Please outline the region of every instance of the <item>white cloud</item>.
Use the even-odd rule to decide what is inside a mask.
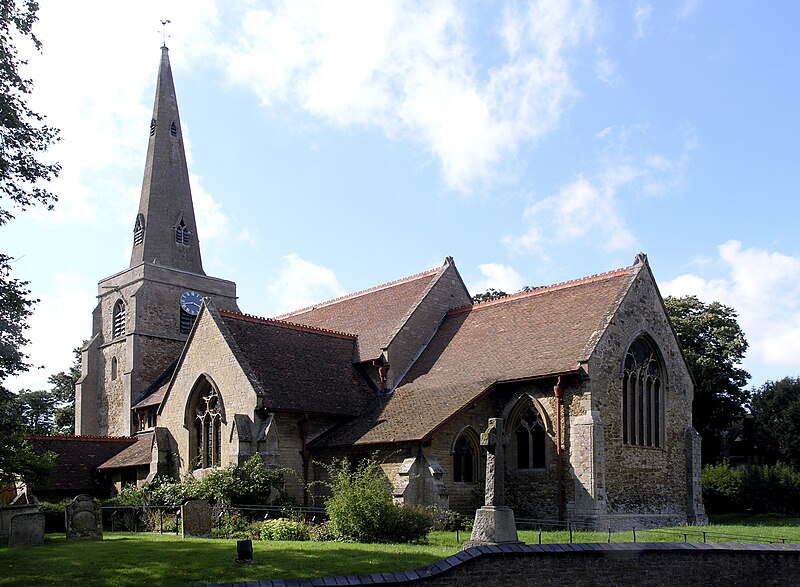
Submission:
[[[219,51],[233,80],[255,91],[266,108],[278,101],[288,101],[334,125],[377,127],[390,137],[400,136],[420,143],[440,162],[445,183],[451,188],[469,192],[475,183],[493,180],[504,158],[513,153],[522,142],[535,139],[555,127],[563,111],[575,95],[567,55],[593,33],[595,17],[593,5],[587,0],[554,2],[542,0],[505,9],[499,29],[506,49],[500,62],[479,70],[460,6],[453,2],[432,3],[403,0],[381,2],[361,1],[331,3],[320,1],[302,3],[282,1],[250,6],[239,15],[242,25],[235,44],[219,42]]]
[[[620,186],[630,181],[622,172],[616,176],[610,174],[601,184],[582,177],[563,187],[557,194],[539,201],[526,209],[522,219],[530,226],[524,235],[516,237],[504,236],[503,243],[513,250],[546,254],[546,247],[572,242],[589,237],[602,240],[607,250],[614,251],[631,247],[635,242],[635,238],[625,224],[616,202],[616,193]]]
[[[271,297],[270,301],[271,315],[277,315],[341,296],[347,293],[339,283],[333,270],[313,263],[302,258],[295,253],[282,256],[280,272],[268,281],[266,288]]]
[[[637,5],[634,17],[636,28],[636,38],[643,38],[649,28],[652,17],[653,7],[649,2]]]
[[[488,263],[477,266],[483,278],[471,283],[468,289],[474,294],[484,292],[490,288],[503,291],[510,294],[516,293],[526,285],[525,279],[511,267],[500,263]]]
[[[671,192],[681,186],[691,152],[696,148],[697,140],[693,130],[683,130],[683,150],[676,158],[670,158],[658,152],[647,151],[636,154],[629,142],[646,131],[641,128],[620,128],[606,127],[595,136],[606,145],[600,158],[599,169],[593,174],[581,174],[572,182],[563,186],[554,194],[526,207],[522,219],[528,230],[520,236],[507,235],[501,241],[513,251],[535,253],[546,257],[548,247],[583,241],[599,244],[608,251],[618,251],[632,248],[636,243],[636,237],[627,226],[622,203],[624,197],[652,197]]]
[[[693,15],[699,5],[701,0],[684,0],[679,9],[677,15],[678,20],[683,20]]]
[[[603,47],[599,47],[596,51],[595,73],[598,79],[604,83],[609,85],[613,85],[616,83],[617,73],[617,68],[616,64],[612,59],[608,57],[607,50]]]
[[[797,375],[800,352],[800,258],[756,248],[743,248],[741,242],[732,240],[718,246],[718,263],[724,269],[724,277],[713,279],[693,274],[686,274],[661,284],[663,295],[695,295],[706,302],[717,301],[734,308],[739,313],[739,322],[749,342],[748,358],[771,366],[786,368],[786,375]]]

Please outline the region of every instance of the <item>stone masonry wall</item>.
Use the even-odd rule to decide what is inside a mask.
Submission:
[[[387,355],[390,366],[387,383],[390,388],[394,387],[398,380],[410,366],[412,362],[430,339],[448,310],[471,303],[471,299],[466,291],[454,266],[450,264],[445,271],[434,283],[421,302],[414,310],[388,345]]]
[[[616,587],[656,586],[661,587],[728,587],[736,585],[757,585],[761,587],[781,587],[800,584],[800,545],[764,545],[640,543],[636,544],[583,544],[482,546],[463,551],[424,568],[359,576],[346,576],[303,579],[278,579],[246,584],[262,587],[296,587],[308,585],[423,585],[427,587],[461,587],[465,585],[479,585],[483,587],[560,587],[576,585],[612,585]],[[229,584],[233,587],[244,587],[244,583]]]
[[[687,462],[692,458],[686,449],[686,430],[691,424],[692,382],[662,305],[660,296],[646,264],[639,273],[596,347],[589,364],[591,407],[594,423],[595,438],[604,445],[604,459],[595,462],[597,470],[593,474],[598,485],[599,497],[608,520],[598,520],[601,525],[609,524],[618,527],[666,525],[685,523],[689,498],[687,487]],[[663,444],[660,448],[625,445],[622,440],[622,364],[625,353],[632,342],[642,334],[649,335],[661,354],[664,372],[663,401]],[[575,508],[576,515],[602,515],[602,511],[590,512],[578,503]],[[575,490],[588,490],[585,484]]]

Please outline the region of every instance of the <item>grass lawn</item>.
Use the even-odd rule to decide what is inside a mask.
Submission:
[[[253,542],[255,564],[247,565],[235,563],[236,545],[235,540],[183,539],[174,535],[119,533],[106,533],[103,541],[67,543],[63,535],[48,535],[44,547],[21,549],[0,548],[0,586],[80,585],[84,586],[187,585],[202,583],[240,582],[266,579],[361,574],[421,568],[460,550],[462,542],[469,539],[468,533],[461,532],[457,542],[455,532],[433,532],[427,545],[386,545],[331,542]],[[796,543],[800,542],[800,519],[768,516],[748,517],[714,517],[712,525],[704,528],[692,527],[637,532],[636,541],[683,541],[686,533],[689,541],[703,541],[703,530],[709,542],[766,542],[783,538]],[[573,542],[606,542],[609,534],[602,532],[573,532]],[[569,532],[542,532],[541,543],[564,543],[569,541]],[[520,540],[533,544],[539,543],[539,531],[520,531]],[[632,541],[631,532],[613,534],[612,542]]]

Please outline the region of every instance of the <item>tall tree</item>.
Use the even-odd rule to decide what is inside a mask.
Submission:
[[[58,176],[60,165],[42,160],[47,149],[58,140],[58,131],[43,124],[43,117],[29,108],[26,99],[33,87],[31,80],[22,76],[21,68],[27,63],[20,58],[15,42],[28,39],[38,51],[42,45],[31,30],[37,19],[38,3],[33,0],[0,0],[0,226],[14,218],[10,208],[25,209],[38,203],[51,208],[57,197],[42,184]],[[19,475],[28,480],[33,480],[48,470],[48,458],[38,458],[23,438],[18,399],[4,387],[5,378],[28,369],[27,357],[21,350],[26,343],[25,331],[34,301],[30,298],[27,283],[11,277],[11,257],[0,253],[0,482],[7,482]]]
[[[749,399],[749,392],[744,388],[750,376],[740,365],[748,345],[743,332],[738,324],[736,310],[717,302],[703,303],[695,296],[668,297],[664,300],[666,308],[696,383],[693,407],[693,427],[703,436],[702,459],[704,464],[719,461],[722,443],[721,434],[742,414]]]
[[[60,434],[74,435],[75,401],[75,386],[81,375],[81,354],[82,346],[73,349],[74,361],[69,369],[50,376],[47,381],[51,384],[50,392],[58,404],[55,412],[55,431]]]
[[[0,196],[2,200],[0,207],[0,226],[14,217],[9,206],[16,206],[22,210],[32,205],[43,204],[51,209],[57,197],[41,184],[57,176],[61,167],[56,163],[44,162],[42,158],[47,149],[58,141],[58,130],[43,124],[43,116],[35,112],[27,105],[26,98],[31,92],[33,87],[32,81],[21,74],[21,69],[27,62],[21,59],[14,41],[21,38],[28,38],[39,51],[42,44],[31,30],[37,19],[38,3],[33,0],[0,0]]]
[[[765,462],[770,464],[780,461],[788,464],[800,470],[800,377],[786,377],[778,381],[769,381],[753,392],[752,409],[755,426],[757,454]]]
[[[22,407],[22,416],[24,420],[25,428],[25,432],[33,434],[48,434],[52,433],[54,426],[54,419],[56,408],[56,400],[54,396],[50,391],[44,390],[30,391],[32,390],[21,390],[18,395],[18,398]]]

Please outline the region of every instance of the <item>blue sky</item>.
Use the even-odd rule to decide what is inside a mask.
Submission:
[[[646,252],[663,294],[693,294],[736,307],[750,344],[745,364],[754,385],[800,372],[800,241],[795,227],[800,193],[800,3],[739,1],[519,2],[226,2],[210,0],[121,3],[76,0],[43,3],[36,32],[45,46],[40,56],[23,45],[37,89],[30,102],[62,130],[63,140],[51,153],[65,168],[53,187],[61,198],[54,211],[26,211],[0,231],[0,250],[16,257],[15,276],[27,279],[39,303],[29,331],[31,361],[43,367],[7,383],[11,389],[47,387],[46,376],[70,366],[72,349],[89,336],[98,280],[127,267],[142,175],[164,19],[182,118],[206,274],[236,280],[243,312],[268,316],[436,267],[451,254],[472,293],[494,287],[513,292],[526,285],[550,284],[629,265],[640,250]]]

